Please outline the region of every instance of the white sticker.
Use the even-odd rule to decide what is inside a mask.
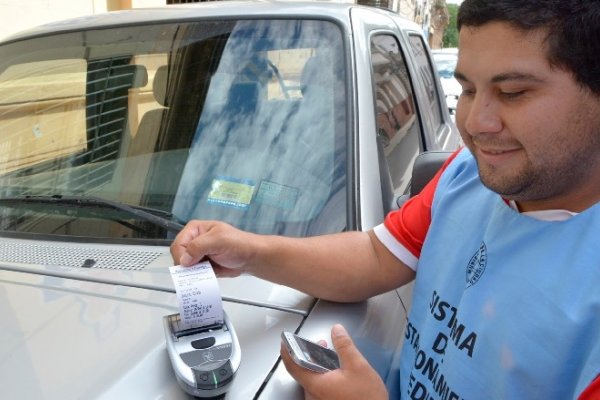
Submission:
[[[223,314],[222,301],[217,279],[209,262],[202,262],[189,267],[177,266],[169,267],[176,291],[181,319],[180,326],[181,329],[188,329],[206,326],[218,323],[223,323]]]

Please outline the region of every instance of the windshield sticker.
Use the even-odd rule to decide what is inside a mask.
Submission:
[[[287,210],[293,209],[296,203],[299,192],[298,188],[282,185],[274,182],[262,180],[260,184],[255,201],[259,203]]]
[[[211,190],[208,196],[208,203],[213,204],[223,205],[243,209],[247,209],[251,201],[255,186],[253,181],[245,179],[239,179],[228,177],[223,177],[221,176],[214,179],[211,186]]]

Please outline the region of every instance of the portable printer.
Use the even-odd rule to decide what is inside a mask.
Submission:
[[[169,315],[163,317],[168,354],[178,382],[187,393],[199,398],[208,398],[220,396],[227,392],[241,361],[241,355],[239,343],[235,332],[225,312],[223,312],[223,323],[189,329],[180,329],[180,313]]]

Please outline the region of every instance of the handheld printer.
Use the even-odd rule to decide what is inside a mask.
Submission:
[[[241,361],[241,355],[239,343],[235,332],[225,312],[223,312],[223,323],[188,329],[181,329],[180,313],[168,315],[163,317],[168,354],[178,382],[187,393],[199,398],[208,398],[221,396],[227,392]]]

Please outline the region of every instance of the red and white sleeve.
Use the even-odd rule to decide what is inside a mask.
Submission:
[[[451,155],[434,177],[423,189],[421,192],[410,199],[398,210],[390,212],[383,223],[375,227],[374,231],[379,240],[401,261],[414,270],[416,269],[422,246],[428,231],[431,221],[431,207],[439,179],[449,163],[453,160],[458,153],[458,151]]]

